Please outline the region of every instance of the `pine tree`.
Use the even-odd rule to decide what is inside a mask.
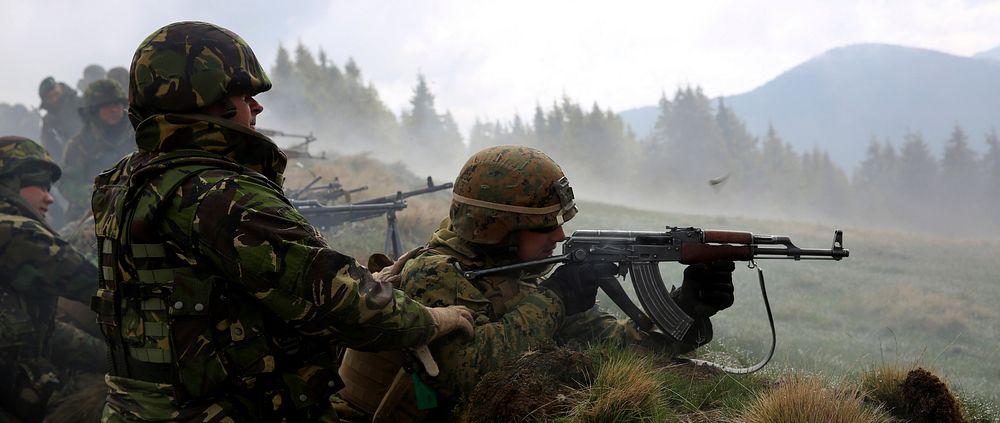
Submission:
[[[407,137],[407,146],[408,156],[420,166],[425,166],[429,169],[433,167],[440,171],[442,165],[460,165],[466,149],[453,118],[449,112],[442,115],[438,114],[435,107],[435,96],[431,93],[425,78],[422,74],[418,74],[417,83],[413,90],[413,95],[410,101],[411,108],[403,113],[403,127]]]
[[[976,193],[981,191],[982,179],[979,174],[976,153],[971,150],[968,145],[968,138],[960,126],[956,125],[949,139],[946,143],[943,158],[941,162],[941,183],[940,188],[944,199],[954,203],[968,204],[976,199]]]
[[[283,125],[279,128],[271,128],[293,133],[304,133],[313,132],[319,138],[317,149],[332,149],[339,153],[350,153],[362,151],[376,151],[382,157],[388,160],[401,158],[403,154],[399,148],[401,136],[400,128],[395,116],[381,100],[374,86],[365,84],[361,77],[361,70],[353,60],[349,60],[346,66],[346,75],[320,49],[319,64],[308,49],[300,42],[291,54],[283,47],[279,47],[276,63],[272,69],[275,84],[273,89],[261,95],[268,112],[265,117],[268,123],[275,119]]]
[[[281,45],[279,45],[275,65],[272,69],[272,75],[278,80],[284,81],[291,77],[291,74],[294,66],[287,50]]]
[[[906,210],[907,214],[899,213],[897,217],[910,223],[919,225],[932,223],[934,212],[929,206],[931,200],[937,193],[937,187],[939,168],[937,161],[931,154],[928,146],[919,132],[910,132],[905,135],[904,142],[900,152],[898,171],[900,200],[898,210]]]
[[[995,129],[992,129],[986,136],[987,151],[982,160],[982,166],[985,175],[984,192],[984,196],[987,200],[986,208],[992,218],[995,225],[1000,225],[1000,137]]]

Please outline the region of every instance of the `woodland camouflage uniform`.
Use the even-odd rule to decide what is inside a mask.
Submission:
[[[57,300],[59,296],[87,304],[96,286],[97,269],[59,237],[47,224],[42,216],[19,195],[20,187],[33,185],[47,186],[60,177],[60,170],[43,148],[29,139],[18,137],[0,137],[0,382],[0,407],[24,421],[40,421],[50,396],[77,371],[102,371],[103,349],[99,341],[75,328],[56,320]]]
[[[116,103],[124,108],[127,98],[118,83],[108,79],[102,79],[93,82],[88,86],[83,98],[83,105],[79,111],[85,126],[66,145],[63,162],[64,176],[60,186],[60,191],[70,203],[66,218],[72,221],[84,215],[89,208],[94,178],[102,171],[112,166],[126,155],[135,150],[134,133],[128,119],[124,118],[115,125],[108,125],[98,115],[100,107]]]
[[[388,284],[378,282],[352,258],[336,252],[284,197],[280,186],[287,159],[271,140],[256,131],[223,118],[196,114],[202,107],[228,100],[231,95],[253,95],[269,89],[271,85],[250,48],[235,33],[204,22],[178,22],[159,29],[141,43],[132,61],[129,116],[135,126],[138,151],[99,177],[94,198],[96,229],[100,251],[101,287],[93,303],[111,349],[108,401],[104,411],[104,421],[334,421],[329,397],[342,386],[337,375],[338,359],[332,344],[367,350],[382,350],[418,346],[431,340],[436,330],[431,312]]]
[[[80,98],[76,90],[61,82],[56,82],[52,77],[48,77],[39,84],[39,95],[42,99],[41,108],[47,112],[42,119],[42,125],[40,135],[40,142],[51,154],[56,161],[60,161],[62,154],[69,139],[79,132],[83,124],[78,112]],[[57,87],[61,87],[63,93],[56,104],[46,101],[46,95]]]
[[[490,275],[471,280],[465,278],[455,266],[468,270],[490,268],[519,262],[516,252],[516,239],[507,235],[523,229],[557,227],[577,214],[570,188],[557,164],[539,150],[521,146],[496,146],[479,152],[468,161],[456,180],[450,218],[444,220],[417,256],[407,261],[400,275],[400,288],[417,301],[430,306],[461,304],[475,312],[475,336],[470,342],[449,336],[431,343],[430,348],[440,368],[440,374],[433,378],[425,372],[418,372],[421,381],[436,392],[438,407],[429,413],[416,411],[414,390],[407,391],[392,419],[402,421],[406,419],[436,421],[452,418],[451,408],[472,391],[486,373],[500,368],[511,359],[553,340],[561,344],[585,344],[605,341],[638,344],[669,354],[680,354],[692,350],[712,339],[709,319],[699,319],[697,335],[688,343],[640,332],[631,321],[620,320],[595,306],[584,312],[568,316],[559,296],[538,284],[551,267]],[[388,388],[370,380],[385,355],[349,351],[340,371],[348,385],[341,394],[358,421],[370,418],[373,407]],[[548,212],[531,214],[500,211],[475,205],[483,202],[511,205]],[[409,370],[420,368],[404,360]]]

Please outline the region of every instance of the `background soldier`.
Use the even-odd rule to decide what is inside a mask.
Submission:
[[[41,99],[41,109],[47,111],[42,120],[40,139],[41,143],[57,162],[59,162],[67,141],[81,130],[83,124],[78,112],[80,100],[76,90],[61,82],[56,82],[52,76],[43,79],[39,87],[39,95]]]
[[[137,152],[97,178],[93,205],[102,268],[100,288],[93,304],[104,329],[112,357],[104,421],[328,421],[337,419],[328,398],[342,385],[337,375],[339,359],[331,344],[376,351],[419,346],[459,328],[471,333],[470,312],[462,307],[426,308],[374,277],[352,258],[336,252],[285,198],[280,187],[287,158],[271,140],[254,130],[257,116],[264,108],[252,97],[272,86],[249,46],[233,32],[205,22],[178,22],[158,29],[140,44],[132,60],[129,93],[129,117],[136,129]]]
[[[133,139],[134,133],[130,124],[126,118],[124,108],[127,103],[127,98],[117,82],[107,79],[101,79],[90,84],[83,97],[83,105],[80,109],[80,115],[85,124],[84,128],[70,140],[66,147],[63,165],[65,174],[59,190],[69,202],[69,207],[65,217],[69,221],[76,220],[89,211],[93,180],[102,171],[111,167],[124,156],[135,150]]]
[[[116,82],[124,89],[128,87],[128,83],[129,75],[128,69],[120,66],[116,66],[108,70],[107,74],[107,78]]]
[[[435,414],[427,420],[440,422],[460,398],[472,392],[482,376],[523,353],[554,340],[560,343],[613,341],[640,344],[672,355],[687,352],[710,341],[713,333],[709,317],[733,304],[732,262],[720,263],[712,267],[690,266],[685,270],[683,286],[670,295],[696,322],[682,343],[657,333],[641,333],[631,321],[622,321],[594,307],[598,279],[617,274],[617,267],[611,264],[593,265],[563,264],[545,279],[549,267],[483,277],[472,281],[463,277],[455,265],[467,270],[493,267],[552,256],[557,243],[566,238],[561,225],[577,214],[572,192],[559,166],[541,151],[521,146],[496,146],[478,152],[469,159],[456,179],[450,213],[420,254],[406,262],[400,275],[401,289],[422,303],[437,306],[459,304],[471,308],[475,314],[475,336],[471,342],[447,337],[430,344],[431,350],[440,367],[440,375],[433,378],[422,372],[420,385],[426,383],[439,394]],[[413,392],[401,394],[399,381],[408,382],[411,377],[393,379],[401,359],[349,350],[340,371],[347,385],[340,395],[364,420],[375,414],[388,416],[393,422],[423,418],[415,406]]]
[[[82,78],[78,80],[76,87],[79,92],[85,92],[89,86],[91,84],[96,81],[107,78],[107,74],[104,68],[97,64],[90,64],[84,68]]]
[[[97,269],[56,235],[44,220],[45,213],[53,201],[47,190],[60,176],[60,169],[40,145],[24,137],[0,137],[0,382],[0,408],[24,421],[42,421],[49,398],[72,374],[83,371],[96,373],[102,371],[104,359],[103,347],[99,341],[66,324],[55,320],[58,296],[88,304],[96,283]]]

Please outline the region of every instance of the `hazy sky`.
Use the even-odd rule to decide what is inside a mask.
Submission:
[[[936,1],[872,0],[813,1],[795,0],[760,2],[734,0],[712,1],[457,1],[242,1],[34,0],[0,0],[0,54],[3,58],[0,101],[38,105],[37,85],[46,74],[75,86],[85,64],[128,65],[136,45],[154,29],[176,20],[205,20],[225,26],[247,39],[266,67],[271,68],[279,43],[292,48],[300,41],[312,49],[322,47],[338,66],[353,56],[396,114],[406,105],[418,72],[426,74],[440,110],[450,109],[465,131],[477,117],[508,120],[516,111],[529,118],[537,101],[547,106],[564,93],[588,106],[596,101],[617,111],[655,103],[662,91],[672,92],[679,84],[701,85],[710,96],[739,94],[759,86],[790,67],[833,47],[862,42],[882,42],[934,49],[958,55],[970,55],[1000,45],[1000,2],[947,0]],[[259,122],[267,124],[266,110]]]

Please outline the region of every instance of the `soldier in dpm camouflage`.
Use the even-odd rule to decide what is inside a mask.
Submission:
[[[69,139],[79,132],[84,125],[78,113],[80,98],[76,90],[50,76],[45,78],[40,84],[38,93],[41,100],[40,109],[47,111],[43,118],[39,142],[58,161],[62,160],[61,156]]]
[[[253,97],[272,86],[248,44],[229,30],[204,22],[177,22],[156,30],[138,46],[130,68],[129,117],[135,128],[138,151],[97,177],[93,205],[100,260],[100,288],[92,303],[110,349],[109,388],[103,421],[180,421],[219,422],[335,421],[330,397],[343,385],[337,374],[339,359],[334,344],[370,351],[420,346],[455,330],[472,331],[470,311],[462,307],[426,308],[386,283],[380,283],[354,259],[334,251],[283,195],[281,185],[286,157],[270,139],[254,130],[257,115],[264,109]]]
[[[45,213],[54,200],[47,190],[60,176],[60,169],[41,146],[26,138],[8,136],[0,138],[0,421],[5,421],[4,412],[23,421],[41,421],[51,396],[76,372],[101,372],[104,355],[101,342],[56,319],[58,296],[88,304],[96,285],[97,269],[59,237],[45,222]]]
[[[59,191],[69,200],[69,208],[66,214],[67,221],[73,221],[83,216],[90,208],[90,200],[94,178],[102,171],[110,167],[126,155],[135,150],[134,133],[124,109],[128,101],[124,92],[117,82],[107,79],[101,79],[90,83],[84,94],[80,115],[85,124],[84,128],[70,140],[66,147],[63,160],[64,176]]]
[[[546,278],[549,267],[526,271],[520,270],[467,280],[455,266],[468,270],[489,268],[552,256],[557,243],[566,238],[561,226],[578,212],[569,183],[559,166],[541,151],[523,146],[496,146],[478,152],[468,160],[455,182],[450,215],[432,236],[430,242],[405,263],[400,274],[401,289],[423,304],[438,306],[461,304],[475,311],[475,337],[469,342],[448,336],[429,345],[441,372],[434,378],[429,372],[400,369],[400,362],[410,362],[398,353],[364,353],[348,350],[340,371],[347,386],[341,393],[358,420],[389,418],[385,421],[440,421],[455,417],[450,409],[474,388],[483,376],[519,355],[551,341],[567,344],[607,341],[638,344],[670,355],[688,352],[708,342],[713,335],[709,316],[733,304],[732,261],[710,268],[688,267],[682,287],[671,294],[683,309],[697,321],[682,343],[657,333],[643,333],[630,321],[622,321],[594,306],[598,279],[618,273],[614,264],[587,265],[569,264],[560,266]]]

